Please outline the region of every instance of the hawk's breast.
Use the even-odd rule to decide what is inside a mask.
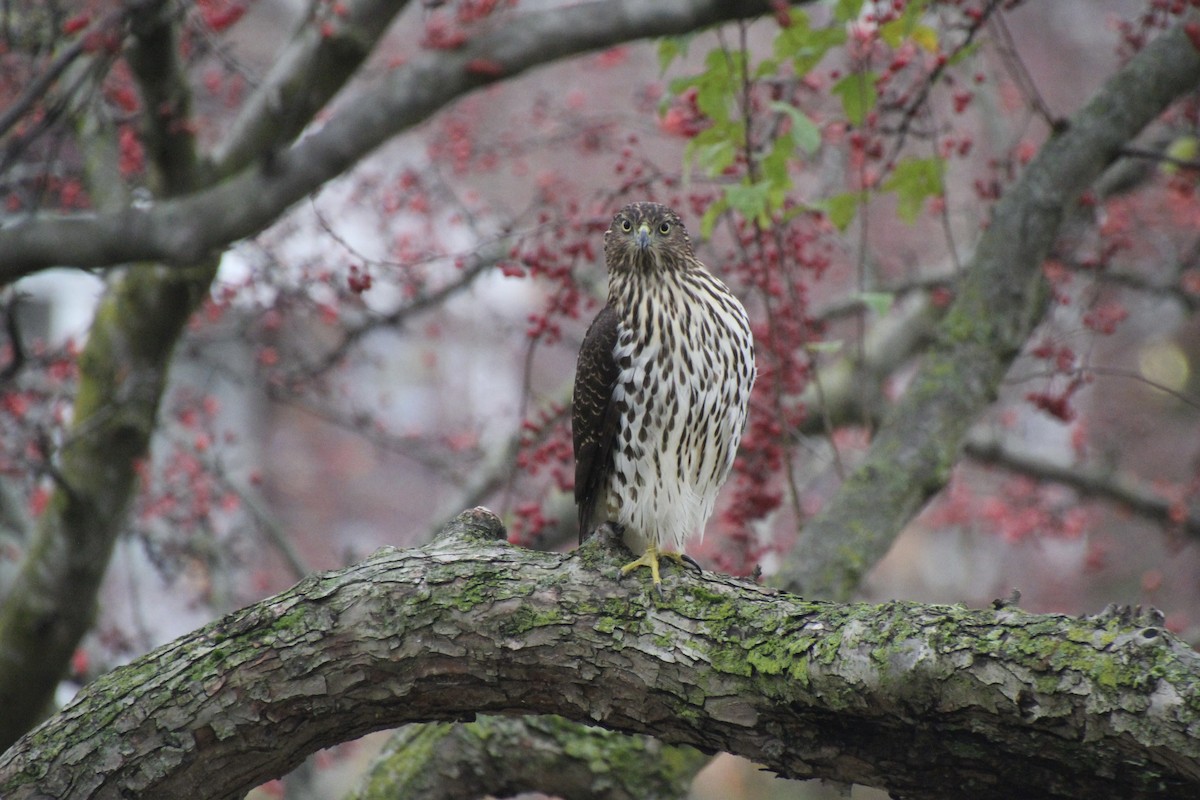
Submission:
[[[619,419],[608,489],[608,516],[625,526],[627,544],[636,551],[653,542],[663,550],[680,551],[686,538],[700,534],[713,511],[718,490],[730,471],[744,425],[754,373],[752,337],[744,308],[720,281],[700,269],[659,273],[652,291],[631,291],[618,308],[618,334],[613,355],[619,373],[612,393]]]

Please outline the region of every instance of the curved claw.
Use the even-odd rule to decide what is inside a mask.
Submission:
[[[659,560],[664,558],[674,561],[682,566],[686,565],[695,569],[702,574],[703,570],[696,560],[685,554],[659,551],[656,546],[650,545],[638,559],[622,566],[619,577],[622,578],[640,567],[647,567],[651,570],[652,582],[656,589],[662,594]]]

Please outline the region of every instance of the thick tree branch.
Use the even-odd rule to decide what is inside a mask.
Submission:
[[[173,123],[187,118],[189,97],[173,55],[171,19],[162,3],[152,0],[137,7],[133,64],[147,102],[146,113],[161,116],[145,121],[152,167],[162,178],[161,195],[151,207],[58,218],[39,216],[0,231],[0,240],[34,242],[41,263],[21,265],[23,245],[12,251],[1,243],[0,282],[52,264],[118,264],[132,260],[160,259],[184,268],[171,270],[141,264],[116,283],[101,306],[81,362],[82,376],[71,435],[61,455],[60,482],[0,616],[0,747],[25,731],[43,713],[63,667],[92,620],[94,596],[135,484],[134,463],[146,453],[175,340],[216,272],[215,251],[233,239],[261,230],[294,201],[342,171],[392,133],[419,121],[464,92],[555,58],[639,36],[683,30],[728,16],[765,10],[765,2],[607,2],[528,16],[459,50],[427,53],[383,85],[383,97],[366,95],[320,130],[279,156],[266,156],[225,183],[200,192],[193,136]],[[316,46],[316,53],[338,61],[328,69],[339,77],[310,88],[301,106],[316,109],[361,62],[367,45],[349,46],[337,36],[338,44]],[[344,37],[370,39],[383,29],[386,7],[364,0],[339,30]],[[295,130],[292,120],[274,119],[235,131],[229,153],[241,152],[242,137],[279,140]],[[502,66],[498,73],[479,67],[480,59]],[[222,164],[232,166],[242,157],[226,154]],[[92,254],[81,262],[78,247]],[[315,52],[302,41],[299,52]]]
[[[293,139],[310,123],[314,116],[358,71],[391,23],[408,4],[408,0],[350,0],[341,4],[338,13],[328,20],[317,21],[307,17],[296,29],[291,41],[275,60],[269,72],[245,103],[212,155],[208,166],[215,176],[225,177]],[[311,4],[313,12],[330,13],[324,4]]]
[[[547,62],[634,39],[682,33],[727,20],[769,13],[770,0],[598,0],[591,3],[522,15],[504,26],[477,37],[460,49],[426,52],[394,71],[381,85],[348,102],[328,123],[286,150],[256,162],[216,186],[178,199],[114,213],[35,217],[0,230],[0,252],[6,254],[0,268],[0,283],[52,266],[106,267],[130,261],[151,260],[184,266],[266,227],[291,205],[347,169],[392,136],[419,123],[461,95]]]
[[[946,482],[968,429],[978,414],[994,400],[1002,378],[1044,310],[1046,291],[1040,268],[1069,210],[1081,193],[1119,155],[1123,147],[1177,98],[1195,89],[1200,78],[1200,54],[1180,24],[1151,43],[1112,76],[1062,132],[1046,144],[995,208],[945,319],[936,328],[935,339],[912,386],[881,427],[862,466],[852,473],[826,510],[805,527],[798,549],[806,555],[803,563],[789,565],[780,578],[789,589],[812,595],[845,598],[857,586],[863,573],[887,551],[897,533]]]
[[[142,117],[142,132],[148,152],[148,161],[155,174],[155,195],[162,197],[175,196],[190,191],[195,187],[197,159],[195,135],[189,123],[191,116],[191,95],[184,66],[179,57],[174,16],[177,12],[173,5],[160,0],[147,3],[133,15],[131,27],[133,39],[128,58],[140,90],[143,104],[148,111]]]
[[[13,800],[37,797],[241,797],[250,786],[284,773],[314,750],[404,722],[468,719],[477,713],[552,713],[618,730],[749,756],[785,776],[826,778],[878,786],[909,797],[1035,798],[1096,796],[1193,798],[1200,789],[1200,741],[1190,734],[1200,722],[1200,655],[1157,626],[1159,621],[1112,614],[1087,619],[903,603],[839,605],[811,602],[724,576],[671,571],[663,600],[645,582],[614,579],[624,553],[600,536],[570,555],[524,551],[500,541],[505,531],[492,513],[478,508],[457,518],[438,540],[420,550],[383,550],[351,569],[309,577],[291,589],[172,642],[87,686],[72,704],[0,756],[0,796]]]

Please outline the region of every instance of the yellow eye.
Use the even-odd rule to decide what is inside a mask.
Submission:
[[[633,227],[631,222],[627,219],[621,219],[621,229],[626,232],[631,231]]]
[[[669,222],[664,222],[660,224],[659,229],[660,233],[664,235],[668,234],[670,232],[671,226]]]

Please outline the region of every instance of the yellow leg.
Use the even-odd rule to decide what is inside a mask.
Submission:
[[[649,545],[643,554],[636,560],[625,565],[621,569],[621,578],[640,567],[647,567],[651,570],[652,580],[655,587],[661,587],[659,564],[659,559],[664,558],[674,561],[682,566],[685,562],[685,557],[678,553],[659,551],[655,545]]]

